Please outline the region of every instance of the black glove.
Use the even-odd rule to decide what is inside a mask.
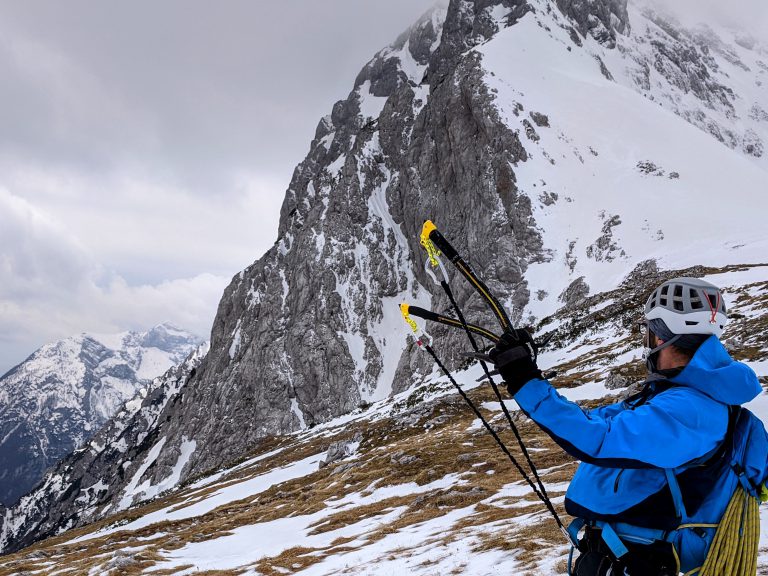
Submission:
[[[488,352],[488,356],[495,366],[507,385],[508,392],[513,396],[528,382],[535,378],[542,378],[542,373],[536,364],[536,360],[539,348],[529,333],[523,329],[513,329],[504,333],[494,348]]]

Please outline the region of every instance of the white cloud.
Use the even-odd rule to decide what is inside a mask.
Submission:
[[[78,240],[57,221],[19,197],[0,188],[0,313],[0,375],[44,343],[85,331],[102,332],[115,332],[127,329],[145,329],[163,321],[170,321],[207,338],[219,299],[230,278],[203,273],[193,277],[162,281],[156,284],[129,285],[121,276],[104,271]]]
[[[87,328],[87,331],[118,331],[126,327],[147,328],[159,322],[168,321],[208,338],[215,312],[223,291],[231,279],[209,274],[201,274],[195,277],[164,281],[155,285],[130,286],[123,278],[116,276],[104,288],[92,284],[78,295],[77,305],[80,310],[76,322],[99,328]]]

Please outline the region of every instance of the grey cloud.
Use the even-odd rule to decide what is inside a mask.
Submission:
[[[242,0],[216,5],[200,1],[76,2],[31,2],[4,4],[0,9],[3,19],[2,87],[9,110],[1,119],[0,149],[22,155],[46,154],[46,160],[73,163],[85,170],[110,169],[119,163],[135,162],[169,178],[183,180],[186,186],[212,187],[228,185],[227,175],[232,166],[249,166],[285,174],[286,184],[293,166],[302,158],[317,122],[338,98],[344,97],[360,67],[430,5],[431,1],[400,0],[384,3],[354,0],[326,0],[322,2],[253,2]]]
[[[24,200],[0,188],[0,244],[3,248],[0,258],[0,299],[26,303],[33,301],[42,294],[51,292],[61,294],[75,289],[83,276],[91,267],[88,256],[74,238],[68,235],[65,230],[47,215],[40,212]]]

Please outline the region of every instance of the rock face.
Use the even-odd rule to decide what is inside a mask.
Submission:
[[[44,346],[0,379],[0,499],[0,503],[11,505],[41,480],[46,469],[83,443],[112,417],[126,401],[131,400],[155,378],[185,358],[201,341],[198,337],[169,325],[160,325],[145,333],[132,332],[106,336],[85,334]]]
[[[633,87],[735,150],[758,159],[762,157],[766,136],[765,125],[754,112],[761,105],[756,99],[745,94],[738,94],[734,76],[746,73],[753,76],[751,82],[759,89],[768,78],[763,68],[767,56],[765,48],[758,45],[739,43],[738,34],[731,44],[710,27],[703,26],[693,29],[685,29],[672,17],[649,10],[635,10],[631,15],[639,25],[633,27],[631,39],[617,44],[618,51],[625,57],[624,70]]]
[[[578,30],[583,36],[591,35],[597,41],[610,47],[615,47],[617,33],[626,33],[629,29],[629,16],[627,10],[627,0],[557,0],[557,5],[563,13],[571,18],[575,23]]]
[[[233,278],[221,300],[212,330],[210,351],[169,374],[139,407],[127,411],[104,427],[85,450],[72,454],[47,475],[42,486],[5,513],[0,546],[8,550],[143,501],[189,478],[213,470],[245,454],[266,436],[289,433],[321,423],[404,389],[434,370],[409,339],[397,305],[404,301],[445,313],[449,301],[425,273],[418,238],[424,219],[434,220],[504,304],[514,322],[539,322],[565,304],[578,309],[592,304],[590,295],[604,290],[607,279],[622,279],[662,241],[681,242],[676,229],[667,231],[652,203],[634,204],[631,212],[620,210],[623,190],[650,191],[671,202],[689,192],[698,164],[682,156],[664,169],[679,171],[679,178],[650,178],[635,167],[659,146],[647,133],[678,121],[697,150],[721,145],[638,95],[654,99],[698,127],[718,123],[723,109],[654,70],[648,63],[658,52],[646,33],[673,47],[679,41],[620,0],[451,0],[446,9],[433,10],[363,67],[350,94],[321,119],[305,160],[294,171],[281,211],[277,242],[257,262]],[[465,282],[452,283],[457,300],[473,323],[496,326],[483,301]],[[430,326],[445,362],[453,368],[461,362],[465,336],[452,329]],[[637,118],[620,118],[606,126],[602,115],[621,109],[629,93],[645,109],[637,135],[620,132]],[[611,104],[590,119],[589,131],[567,123],[605,104]],[[701,59],[719,85],[727,80],[711,67],[723,58]],[[640,149],[613,154],[614,144],[627,140]],[[567,106],[584,101],[589,104],[574,115]],[[748,184],[751,179],[748,165],[738,177]],[[553,82],[545,91],[537,92],[538,83]],[[760,137],[759,113],[752,125]]]
[[[295,170],[281,212],[278,242],[259,261],[232,280],[221,301],[211,337],[211,351],[185,390],[185,409],[168,413],[167,445],[179,445],[182,437],[210,439],[211,445],[194,453],[189,465],[192,473],[216,467],[240,454],[264,435],[286,433],[333,418],[412,384],[412,369],[427,368],[407,345],[397,304],[405,300],[444,309],[448,303],[439,295],[432,296],[430,281],[423,275],[418,235],[424,219],[435,218],[448,230],[473,229],[477,233],[455,241],[485,273],[486,282],[519,313],[529,297],[523,277],[526,263],[540,258],[541,243],[531,219],[530,199],[517,193],[512,167],[527,157],[518,135],[504,125],[493,104],[493,95],[484,87],[481,61],[477,54],[462,55],[466,47],[491,36],[502,26],[492,17],[493,7],[514,12],[522,7],[508,2],[477,4],[453,1],[447,11],[433,11],[363,68],[348,99],[336,103],[330,116],[321,119],[307,157]],[[482,309],[478,297],[465,286],[457,287],[457,298],[469,311]],[[160,453],[155,480],[168,473],[176,460]]]

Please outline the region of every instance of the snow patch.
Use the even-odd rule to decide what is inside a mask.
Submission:
[[[141,358],[139,367],[136,372],[137,377],[142,380],[150,380],[164,373],[177,363],[169,353],[154,347],[149,348],[144,348],[141,353]]]
[[[241,326],[242,320],[238,319],[235,331],[234,331],[231,345],[229,349],[229,356],[232,361],[235,357],[240,347],[241,343],[242,334],[241,330]]]
[[[301,429],[307,428],[307,425],[303,413],[300,408],[300,407],[296,398],[291,398],[291,410],[293,414],[297,416]]]
[[[377,119],[381,113],[386,102],[387,98],[374,96],[370,91],[371,85],[371,81],[367,80],[358,88],[358,90],[360,113],[364,120],[371,119]]]
[[[146,470],[152,465],[159,455],[166,441],[166,437],[164,437],[155,444],[147,455],[127,486],[124,491],[123,496],[118,504],[118,510],[122,510],[126,509],[132,505],[134,498],[140,491],[137,486]]]
[[[123,526],[109,528],[85,535],[70,542],[74,543],[102,536],[121,530],[136,530],[160,522],[178,520],[203,515],[223,505],[262,493],[275,485],[311,474],[317,471],[319,461],[325,456],[324,452],[313,455],[280,468],[273,469],[264,474],[229,484],[206,496],[204,500],[185,507],[177,503],[153,512]],[[165,441],[164,437],[152,450],[142,466],[141,473],[156,459]],[[136,492],[135,485],[140,477],[137,473],[129,487]],[[198,492],[192,491],[185,502],[195,499]],[[254,462],[279,452],[279,450],[252,460]],[[130,505],[130,499],[127,500],[127,505],[123,506],[125,498],[120,502],[121,510]],[[200,484],[200,490],[206,490],[209,483]],[[242,464],[232,470],[238,469],[246,465]],[[190,446],[192,452],[195,446]],[[192,454],[188,447],[187,452]]]

